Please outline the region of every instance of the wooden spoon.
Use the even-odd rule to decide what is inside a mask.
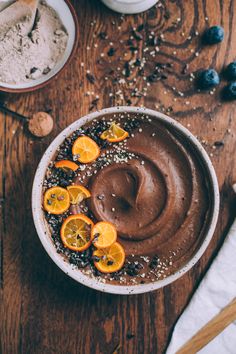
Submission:
[[[218,335],[230,324],[236,320],[236,298],[234,298],[232,302],[229,303],[226,307],[222,309],[220,313],[218,314],[211,320],[201,329],[185,344],[175,353],[177,354],[187,354],[191,353],[192,354],[196,353],[205,346]]]
[[[39,0],[18,0],[0,12],[0,32],[2,37],[12,26],[24,20],[24,24],[21,29],[21,33],[24,35],[28,35],[31,31],[34,25],[37,8],[38,8]]]

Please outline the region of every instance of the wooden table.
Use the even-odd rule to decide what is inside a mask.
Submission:
[[[219,71],[236,56],[236,0],[212,1],[191,0],[187,1],[171,0],[163,1],[163,6],[155,8],[144,14],[123,17],[108,10],[98,1],[74,0],[80,27],[80,41],[77,55],[60,78],[47,87],[34,93],[18,95],[7,95],[3,97],[9,107],[29,116],[38,110],[50,110],[55,120],[55,129],[49,137],[42,140],[33,139],[19,122],[8,116],[1,114],[1,147],[0,156],[1,178],[1,288],[0,292],[1,314],[1,353],[6,354],[42,354],[135,353],[163,353],[176,320],[183,310],[222,243],[233,218],[234,197],[230,185],[236,180],[236,108],[234,102],[221,102],[220,93],[226,82],[222,83],[213,94],[197,92],[190,74],[201,68],[214,67]],[[81,286],[61,272],[46,254],[35,232],[31,212],[31,188],[35,170],[40,159],[47,146],[59,132],[76,119],[94,109],[132,102],[133,105],[143,105],[166,112],[191,130],[204,144],[215,166],[221,191],[221,209],[217,229],[208,249],[196,266],[179,280],[159,291],[143,295],[126,297],[103,294]],[[167,79],[153,83],[148,88],[142,76],[137,75],[136,87],[141,91],[147,87],[146,96],[130,98],[130,92],[135,86],[116,81],[118,67],[123,68],[124,52],[128,53],[124,60],[131,59],[126,41],[133,28],[145,23],[141,36],[146,37],[148,28],[160,37],[158,44],[160,50],[148,65],[157,62],[173,64]],[[201,34],[207,26],[220,23],[225,29],[225,39],[222,44],[208,47],[201,44]],[[139,50],[133,57],[146,55],[144,41],[136,41]],[[96,77],[95,84],[86,78],[87,69]],[[108,39],[102,39],[97,35],[103,31],[108,35]],[[111,46],[116,50],[113,56],[106,55]],[[125,94],[123,100],[121,94],[112,95],[120,90]],[[222,146],[213,146],[216,141],[223,142]]]

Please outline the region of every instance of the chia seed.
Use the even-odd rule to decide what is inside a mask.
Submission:
[[[92,84],[94,84],[96,80],[94,76],[95,75],[93,75],[89,73],[87,73],[86,76],[87,80]]]
[[[116,50],[112,47],[111,47],[107,53],[107,55],[111,57],[112,56],[114,56]]]
[[[108,266],[110,266],[114,264],[114,262],[112,260],[108,260],[107,263]]]
[[[136,31],[133,31],[133,36],[136,40],[140,41],[143,40],[143,36],[140,32]]]
[[[104,40],[108,38],[108,36],[106,32],[100,32],[98,36],[101,40]]]

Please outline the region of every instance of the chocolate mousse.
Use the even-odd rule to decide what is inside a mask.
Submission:
[[[79,169],[75,172],[58,171],[52,162],[45,180],[45,189],[57,185],[63,187],[72,184],[85,186],[91,192],[91,197],[77,205],[73,205],[65,215],[56,216],[45,213],[51,229],[52,236],[58,251],[76,268],[80,268],[87,276],[96,277],[101,281],[129,285],[152,282],[166,277],[182,267],[192,258],[202,244],[210,223],[212,214],[211,192],[208,181],[208,175],[193,146],[173,127],[169,123],[161,122],[154,117],[143,114],[126,113],[106,115],[99,120],[95,120],[72,134],[61,146],[55,160],[69,159],[74,160],[71,151],[74,140],[83,134],[91,138],[100,146],[101,155],[93,162],[89,164],[80,164]],[[121,270],[115,273],[107,274],[100,273],[95,267],[91,248],[82,253],[69,251],[63,247],[60,239],[59,230],[64,218],[70,214],[86,213],[95,223],[102,220],[108,221],[115,225],[118,235],[117,241],[123,246],[126,256],[126,261]],[[109,126],[114,121],[129,133],[129,138],[116,143],[101,140],[100,136]]]

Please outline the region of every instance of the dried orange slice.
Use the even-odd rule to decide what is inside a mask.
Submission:
[[[117,232],[115,227],[112,223],[101,221],[103,222],[99,222],[93,227],[92,232],[93,243],[96,248],[101,249],[109,247],[114,243],[116,242],[117,236]]]
[[[82,214],[70,215],[63,223],[60,232],[62,242],[63,242],[64,246],[72,250],[81,252],[87,249],[91,244],[92,239],[91,238],[91,228],[93,227],[93,223],[91,219],[89,219],[86,215]]]
[[[71,185],[73,186],[68,186],[67,189],[69,193],[70,197],[70,200],[71,204],[78,204],[83,201],[82,200],[90,197],[91,195],[91,194],[88,189],[81,185]]]
[[[55,167],[57,168],[61,168],[65,170],[69,169],[73,171],[76,171],[79,167],[76,163],[69,160],[60,160],[55,163]]]
[[[125,140],[129,135],[129,133],[120,127],[120,126],[113,122],[109,128],[101,134],[100,138],[104,140],[106,140],[110,142],[119,142]]]
[[[64,188],[60,187],[56,186],[58,187],[53,187],[47,190],[44,195],[44,200],[43,204],[46,211],[52,214],[61,214],[68,210],[68,209],[70,205],[70,197],[68,191]]]
[[[113,245],[108,248],[102,249],[98,249],[93,252],[94,262],[94,264],[99,271],[103,273],[111,273],[119,271],[123,266],[125,261],[125,253],[124,249],[120,243],[116,242]]]
[[[76,156],[77,154],[78,161],[82,163],[89,163],[97,159],[97,158],[100,154],[100,150],[99,147],[94,140],[86,136],[82,136],[78,138],[77,138],[73,145],[72,150],[73,155]]]

